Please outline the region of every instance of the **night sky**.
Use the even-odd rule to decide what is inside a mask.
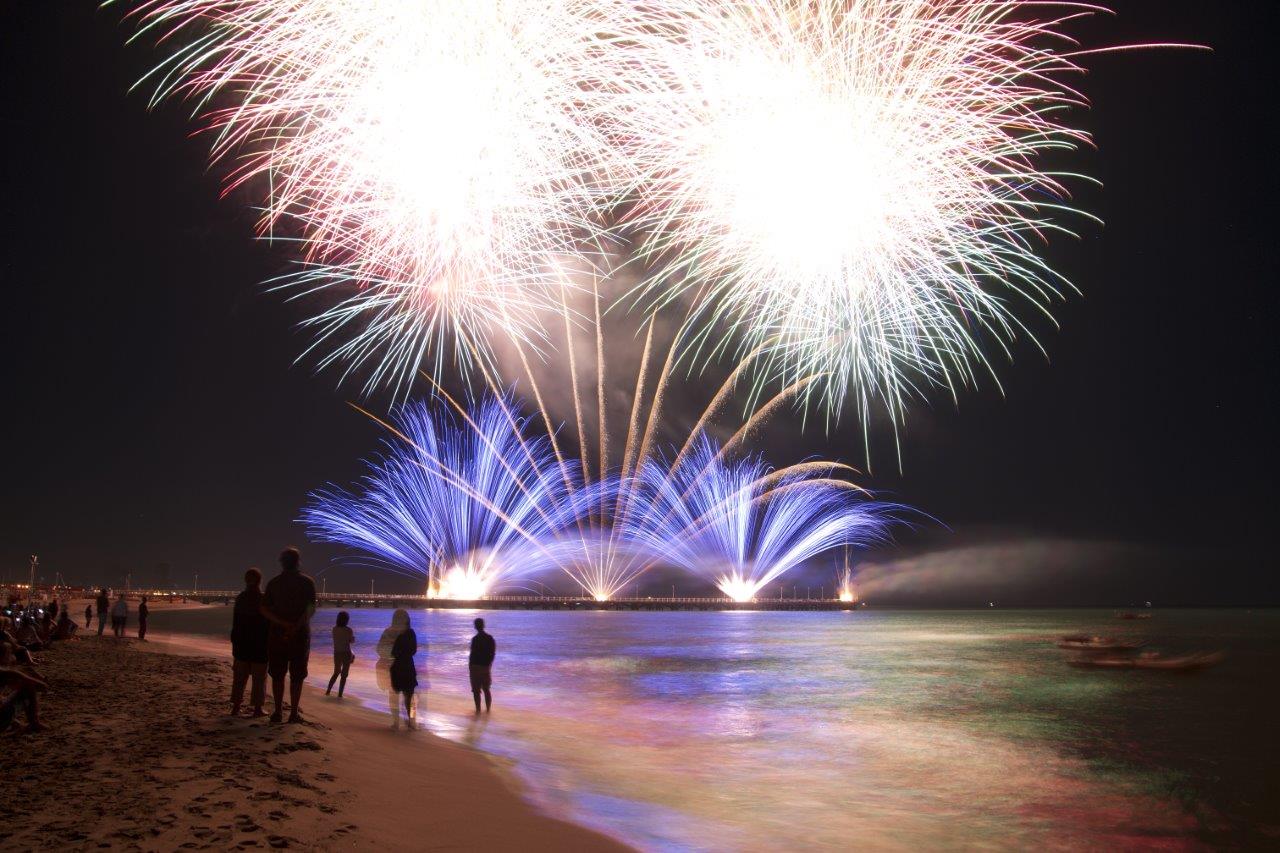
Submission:
[[[943,521],[902,532],[900,550],[875,557],[890,560],[1001,547],[1024,582],[1011,598],[1028,603],[1118,603],[1132,599],[1250,604],[1275,603],[1276,344],[1266,324],[1276,310],[1275,142],[1265,129],[1274,111],[1273,3],[1115,2],[1119,12],[1078,29],[1087,45],[1159,41],[1200,42],[1214,52],[1165,50],[1090,57],[1079,85],[1095,106],[1078,119],[1098,145],[1072,162],[1104,183],[1102,192],[1081,188],[1076,201],[1106,221],[1105,228],[1078,221],[1083,239],[1053,241],[1047,258],[1082,290],[1054,308],[1061,328],[1036,327],[1049,358],[1024,341],[1010,364],[996,360],[1004,394],[989,381],[953,402],[940,394],[909,412],[898,466],[891,436],[873,424],[870,487]],[[39,553],[45,577],[84,583],[156,582],[163,562],[178,586],[230,587],[248,565],[272,566],[280,546],[299,543],[309,572],[325,574],[329,589],[368,589],[368,571],[329,566],[336,549],[309,543],[295,519],[308,491],[330,481],[348,483],[378,442],[380,429],[346,405],[359,391],[294,360],[310,338],[296,327],[304,309],[262,289],[261,282],[288,269],[289,250],[255,241],[249,197],[220,198],[220,174],[206,167],[207,144],[180,103],[148,111],[146,92],[127,90],[158,57],[147,44],[124,45],[132,29],[114,6],[32,0],[5,3],[0,14],[5,90],[3,330],[5,464],[0,482],[0,577],[25,577],[28,553]],[[799,444],[864,467],[861,426],[849,419],[828,436],[811,422]],[[940,604],[986,602],[984,581],[937,593]],[[377,572],[379,592],[419,585]],[[797,444],[773,428],[760,446]],[[1067,568],[1037,573],[1047,551]]]

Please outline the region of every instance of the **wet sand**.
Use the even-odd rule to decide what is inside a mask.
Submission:
[[[351,704],[322,700],[310,687],[302,702],[305,725],[284,725],[228,716],[229,662],[160,653],[149,643],[89,635],[39,655],[39,671],[53,687],[42,699],[43,732],[0,736],[6,786],[0,801],[0,821],[6,828],[5,849],[48,847],[132,849],[136,850],[376,847],[386,850],[433,849],[624,850],[622,845],[582,828],[537,814],[481,754],[423,732],[390,731],[385,718]]]

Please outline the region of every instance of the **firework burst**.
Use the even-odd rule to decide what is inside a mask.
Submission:
[[[248,183],[267,189],[262,229],[301,240],[304,260],[300,272],[277,283],[307,293],[324,291],[330,304],[312,319],[323,361],[370,367],[369,384],[406,381],[419,366],[450,349],[463,360],[487,357],[490,340],[504,338],[536,343],[543,333],[535,314],[559,303],[561,258],[581,261],[598,232],[595,197],[608,142],[592,121],[580,116],[579,82],[589,75],[591,26],[566,0],[154,0],[138,6],[143,34],[179,47],[151,75],[157,98],[190,98],[214,135],[213,158],[231,163],[228,188]]]
[[[700,347],[727,331],[746,349],[766,347],[762,377],[786,383],[821,376],[806,392],[836,417],[850,395],[864,420],[872,405],[885,406],[897,419],[907,398],[933,384],[954,390],[988,369],[982,345],[1004,347],[1022,327],[1013,311],[1019,301],[1041,309],[1066,285],[1035,253],[1043,235],[1062,230],[1066,176],[1043,166],[1043,154],[1080,146],[1088,137],[1064,123],[1068,110],[1084,100],[1061,80],[1076,70],[1061,25],[1089,9],[1062,3],[1056,17],[1038,18],[1054,6],[1003,0],[816,0],[800,3],[683,1],[641,11],[616,24],[634,42],[635,66],[646,71],[620,99],[625,116],[627,156],[644,175],[632,224],[660,270],[643,291],[659,306],[694,287],[702,291]]]
[[[672,465],[658,459],[648,460],[639,468],[631,509],[621,521],[626,536],[662,561],[711,579],[725,595],[737,601],[752,601],[765,585],[811,558],[836,547],[867,544],[885,537],[893,507],[867,500],[849,482],[831,476],[846,467],[833,463],[809,462],[772,472],[760,457],[728,462],[715,444],[701,436],[680,464]]]
[[[434,414],[425,402],[402,407],[390,428],[385,455],[368,463],[369,471],[355,491],[332,486],[314,493],[302,516],[312,539],[340,543],[364,553],[369,564],[414,577],[427,577],[429,592],[442,597],[476,599],[549,568],[553,557],[544,545],[577,516],[571,486],[577,471],[572,463],[557,463],[546,437],[525,437],[525,419],[515,415],[510,400],[486,398],[461,423],[446,412]]]

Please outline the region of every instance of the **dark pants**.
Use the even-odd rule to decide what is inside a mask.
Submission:
[[[139,622],[138,635],[139,639],[145,639],[146,634],[147,630],[147,619],[140,619]]]
[[[305,635],[301,637],[295,636],[287,640],[271,636],[268,642],[268,673],[272,679],[283,679],[287,671],[291,681],[300,682],[308,676],[309,636]]]

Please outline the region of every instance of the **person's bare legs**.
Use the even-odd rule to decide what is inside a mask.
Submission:
[[[250,674],[251,665],[249,661],[233,660],[233,680],[231,696],[231,716],[239,714],[243,698],[245,686]]]
[[[340,664],[335,661],[334,669],[325,692],[327,696],[330,695],[334,685],[340,676],[341,670]],[[339,693],[340,697],[342,690],[340,686]],[[345,677],[342,682],[345,686]]]
[[[343,665],[342,664],[338,691],[338,696],[340,699],[343,695],[349,674],[350,664],[350,657]]]
[[[400,725],[399,712],[400,701],[399,697],[395,691],[390,691],[388,695],[390,711],[392,718],[392,730],[398,730]]]
[[[407,728],[414,731],[417,727],[416,716],[416,710],[413,704],[414,696],[414,692],[412,690],[404,692],[404,700]]]
[[[483,691],[485,703],[485,711],[487,712],[491,709],[492,699],[490,688],[486,687]],[[479,710],[479,696],[476,697],[477,711]]]
[[[251,704],[253,708],[253,717],[260,717],[264,715],[263,708],[265,700],[265,685],[267,669],[267,663],[257,662],[250,665],[250,670],[252,678]]]
[[[300,715],[300,700],[304,684],[305,678],[297,678],[290,676],[290,689],[291,711],[288,721],[292,723],[303,721]]]
[[[472,690],[475,707],[475,711],[477,715],[481,713],[481,689],[474,689]]]
[[[283,708],[284,674],[277,675],[271,675],[272,687],[272,695],[274,702],[274,709],[270,719],[273,722],[281,722],[283,718],[282,712]]]

